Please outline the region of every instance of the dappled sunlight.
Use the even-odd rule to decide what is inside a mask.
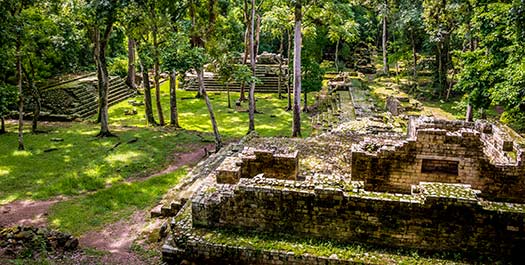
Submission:
[[[119,163],[129,163],[143,155],[143,153],[141,153],[133,151],[127,151],[129,152],[121,153],[116,153],[108,155],[104,160],[113,166],[117,165]]]
[[[8,167],[3,166],[1,167],[0,168],[0,177],[7,176],[11,171],[12,170]]]
[[[101,172],[102,171],[100,166],[96,166],[89,168],[85,169],[82,173],[89,177],[95,177],[100,176]]]
[[[18,199],[19,197],[19,195],[17,194],[12,194],[10,195],[6,196],[8,197],[2,198],[0,196],[0,205],[1,205],[5,204],[10,203]]]
[[[63,161],[67,163],[71,162],[71,157],[68,155],[64,155],[63,157]]]
[[[108,185],[110,185],[121,181],[122,180],[122,176],[119,175],[117,176],[110,177],[105,180],[105,184]]]
[[[33,155],[32,152],[28,151],[22,151],[16,150],[12,152],[12,156],[17,157],[29,157]]]
[[[52,224],[52,226],[56,227],[60,227],[62,223],[60,219],[59,218],[56,218],[52,219],[50,223]]]

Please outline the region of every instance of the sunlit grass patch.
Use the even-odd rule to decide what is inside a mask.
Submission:
[[[109,188],[100,190],[92,194],[86,195],[56,204],[50,209],[49,221],[52,227],[71,233],[75,235],[79,235],[87,231],[101,228],[106,224],[114,222],[129,216],[134,212],[138,210],[143,210],[153,206],[160,200],[162,196],[168,189],[177,184],[180,179],[186,174],[186,169],[182,168],[174,172],[167,174],[150,178],[144,181],[139,181],[131,183],[127,182],[116,184]]]
[[[77,195],[87,191],[94,191],[103,188],[107,185],[132,177],[139,177],[147,175],[159,170],[167,165],[173,152],[185,152],[189,144],[201,143],[201,139],[191,132],[181,131],[163,130],[155,128],[135,128],[123,130],[115,128],[118,138],[95,139],[98,125],[87,122],[79,123],[42,124],[40,128],[48,132],[44,134],[34,134],[28,133],[24,136],[26,151],[17,151],[17,137],[15,124],[8,124],[8,133],[0,136],[0,176],[2,176],[2,185],[0,185],[0,200],[2,204],[19,199],[45,199],[59,195]],[[54,138],[60,138],[64,141],[56,142],[50,140]],[[136,142],[128,143],[131,139],[137,138]]]

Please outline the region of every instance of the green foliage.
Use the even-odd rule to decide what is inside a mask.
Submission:
[[[3,84],[5,85],[0,85],[0,116],[3,116],[9,113],[10,109],[11,109],[15,106],[18,96],[18,91],[16,87],[8,84]]]
[[[302,70],[302,89],[306,92],[310,92],[317,91],[321,90],[324,72],[321,68],[319,63],[318,63],[311,58],[307,57],[303,59],[301,66]]]
[[[125,77],[127,75],[128,67],[128,61],[127,57],[118,57],[111,60],[108,66],[108,70],[111,75],[117,75],[121,77]]]
[[[503,123],[505,123],[509,125],[516,130],[521,131],[525,131],[525,112],[519,110],[513,109],[512,108],[511,110],[504,112],[500,119]]]
[[[459,81],[454,88],[458,91],[468,94],[467,101],[475,108],[488,108],[491,104],[489,89],[493,87],[498,77],[494,69],[494,60],[491,60],[491,55],[487,56],[483,50],[480,49],[473,52],[466,52],[461,55],[463,68],[458,77]]]
[[[179,72],[184,73],[191,69],[198,69],[202,68],[209,59],[205,52],[204,48],[198,47],[192,47],[189,45],[189,41],[188,37],[182,34],[171,34],[169,38],[169,42],[163,49],[161,54],[162,60],[164,67],[171,70],[175,70]]]

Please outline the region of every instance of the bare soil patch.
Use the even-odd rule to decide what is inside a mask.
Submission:
[[[47,226],[47,216],[49,208],[63,199],[55,199],[43,201],[33,201],[25,200],[15,201],[6,205],[0,206],[0,227],[6,227],[20,225],[28,226],[43,227]]]

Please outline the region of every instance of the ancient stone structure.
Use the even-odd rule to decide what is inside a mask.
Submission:
[[[312,189],[295,188],[294,182],[283,180],[267,180],[261,177],[250,179],[243,179],[235,186],[218,188],[217,193],[203,193],[193,198],[192,203],[193,226],[233,228],[278,233],[289,233],[317,238],[332,239],[342,242],[363,242],[386,246],[398,246],[438,251],[449,251],[460,250],[485,254],[512,255],[520,255],[525,249],[524,213],[500,210],[506,209],[506,204],[486,203],[478,198],[479,191],[471,189],[469,185],[424,183],[415,186],[414,192],[409,195],[379,193],[348,189],[344,187],[316,186]]]
[[[240,178],[250,178],[262,173],[266,178],[270,178],[296,180],[298,173],[298,152],[296,151],[290,154],[275,154],[274,152],[266,150],[245,150],[237,157],[227,157],[217,169],[217,183],[225,183],[234,184],[239,182]]]
[[[41,100],[42,106],[40,120],[55,120],[68,121],[80,118],[86,118],[97,113],[98,107],[98,103],[97,78],[96,74],[89,74],[73,79],[64,81],[42,89],[41,94]],[[117,77],[110,77],[109,82],[108,101],[108,105],[111,106],[128,98],[136,94],[135,92],[127,86],[121,78]],[[25,96],[26,100],[25,107],[26,115],[30,115],[34,108],[34,100],[30,94]]]
[[[408,139],[400,141],[383,141],[375,139],[369,139],[352,147],[352,179],[364,181],[366,190],[410,193],[412,185],[423,182],[464,183],[482,191],[484,196],[499,200],[525,202],[525,149],[521,137],[511,137],[509,129],[484,122],[443,121],[426,118],[411,118],[409,126]]]
[[[286,93],[286,83],[288,79],[288,59],[284,58],[277,54],[263,53],[257,56],[257,62],[255,75],[258,80],[256,83],[255,91],[259,93],[273,93],[278,92],[280,84],[282,93]],[[226,85],[218,74],[208,71],[204,73],[204,83],[207,91],[226,91]],[[186,74],[184,89],[191,91],[196,91],[200,88],[196,74],[191,72]],[[230,91],[240,91],[241,83],[234,80],[227,84]],[[246,91],[248,91],[250,84],[245,84]]]
[[[197,231],[202,228],[209,232],[217,228],[238,231],[253,231],[275,235],[289,235],[348,243],[358,242],[389,247],[399,247],[435,251],[452,251],[475,255],[498,256],[517,261],[525,258],[525,149],[524,140],[505,127],[481,121],[475,122],[447,121],[423,118],[411,118],[406,139],[387,140],[370,137],[352,146],[347,167],[351,167],[351,175],[330,172],[306,177],[297,174],[300,154],[250,147],[249,143],[240,152],[230,154],[208,177],[211,181],[194,194],[184,208],[184,213],[177,216],[172,223],[172,233],[163,249],[164,259],[168,261],[187,259],[209,263],[220,261],[243,264],[351,264],[351,261],[321,257],[309,258],[305,256],[273,251],[258,251],[249,248],[208,242]],[[328,159],[324,156],[315,161],[321,163]]]

